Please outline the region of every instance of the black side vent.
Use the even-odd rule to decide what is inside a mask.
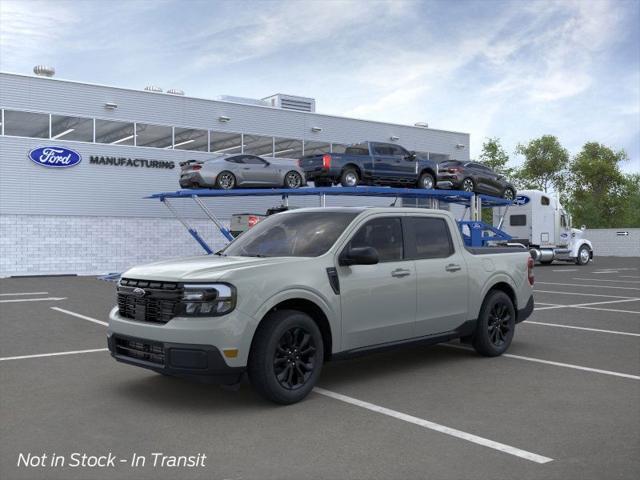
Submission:
[[[330,285],[335,294],[338,295],[340,294],[340,286],[338,274],[336,268],[332,267],[328,268],[327,269],[327,273]]]

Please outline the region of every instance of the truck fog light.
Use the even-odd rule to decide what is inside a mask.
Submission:
[[[236,289],[232,285],[220,283],[218,284],[185,284],[184,288],[182,308],[182,314],[186,316],[217,316],[226,314],[230,312],[235,308],[236,300]]]

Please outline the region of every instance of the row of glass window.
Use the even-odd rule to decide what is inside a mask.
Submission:
[[[2,114],[2,135],[108,144],[197,151],[227,154],[245,153],[254,155],[290,158],[298,158],[304,155],[330,152],[343,153],[347,145],[323,142],[208,130],[165,126],[159,125],[39,113],[3,109]]]

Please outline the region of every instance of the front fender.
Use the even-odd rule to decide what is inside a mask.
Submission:
[[[592,244],[589,240],[583,239],[578,239],[573,245],[571,251],[571,257],[577,258],[579,250],[583,245],[589,246],[588,247],[593,253],[593,248]]]
[[[290,300],[296,300],[300,299],[310,301],[320,308],[328,320],[331,332],[333,351],[339,351],[341,344],[340,325],[339,296],[332,302],[323,295],[315,291],[300,287],[280,291],[269,298],[256,310],[255,317],[259,324],[268,312],[281,303]]]

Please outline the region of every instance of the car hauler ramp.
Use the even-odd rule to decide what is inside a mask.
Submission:
[[[458,223],[466,245],[473,247],[483,246],[493,241],[507,242],[512,238],[501,230],[481,221],[481,212],[483,207],[508,207],[513,202],[502,198],[462,191],[438,190],[427,190],[410,188],[371,187],[363,186],[359,187],[331,187],[288,189],[236,189],[226,190],[204,189],[189,189],[154,194],[145,198],[160,200],[185,227],[191,235],[208,254],[214,253],[212,249],[194,228],[179,213],[170,202],[175,199],[192,199],[215,225],[227,240],[233,240],[232,234],[201,200],[203,198],[274,196],[281,196],[284,207],[288,205],[288,199],[292,196],[319,196],[321,206],[325,206],[326,196],[347,196],[384,197],[396,199],[422,199],[429,200],[426,206],[437,209],[440,201],[465,206],[465,214],[469,210],[469,220],[459,219]]]

